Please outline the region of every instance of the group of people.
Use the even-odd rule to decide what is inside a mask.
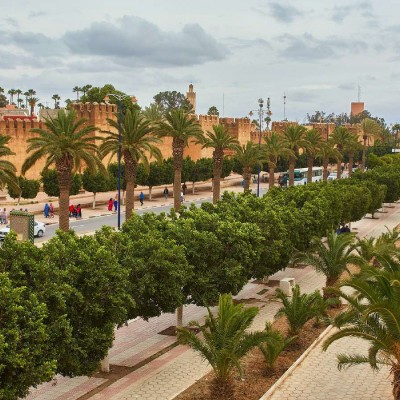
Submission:
[[[45,218],[54,218],[54,207],[51,201],[50,204],[46,203],[44,207],[43,213]]]
[[[69,207],[69,214],[70,218],[74,217],[75,218],[82,218],[82,211],[81,206],[79,203],[75,208],[75,206],[71,204]]]
[[[116,212],[118,208],[118,194],[117,194],[114,199],[114,201],[111,197],[108,202],[108,211],[113,211],[113,207],[114,207],[114,211]]]
[[[344,233],[350,233],[351,231],[349,226],[344,224],[343,223],[341,227],[340,224],[336,232],[338,235]]]

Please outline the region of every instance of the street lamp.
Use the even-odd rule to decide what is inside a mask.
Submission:
[[[254,112],[258,112],[259,120],[259,137],[258,144],[260,148],[261,146],[262,130],[262,127],[264,119],[264,115],[268,115],[265,119],[265,121],[267,125],[267,130],[269,130],[269,124],[271,120],[271,116],[272,114],[270,110],[270,99],[268,96],[267,103],[267,110],[265,111],[263,107],[264,107],[264,101],[261,97],[258,101],[259,107],[259,109],[250,111],[249,115],[252,116]],[[258,169],[257,191],[257,197],[261,196],[260,195],[260,179],[261,167],[259,164]]]
[[[118,114],[117,118],[118,122],[118,176],[118,193],[117,220],[117,227],[119,231],[121,228],[121,164],[122,142],[121,126],[122,122],[122,100],[131,97],[126,95],[110,94],[106,94],[105,101],[109,100],[109,97],[113,97],[117,100],[118,104]]]

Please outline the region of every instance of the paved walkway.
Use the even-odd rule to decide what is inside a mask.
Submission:
[[[210,370],[197,354],[185,346],[175,346],[168,351],[141,367],[134,370],[115,382],[110,381],[107,377],[96,377],[58,378],[56,382],[40,385],[37,389],[33,389],[27,400],[76,400],[86,393],[88,399],[105,400],[139,399],[148,400],[171,400],[180,392],[184,390]],[[164,314],[147,322],[139,319],[132,321],[129,325],[117,330],[113,348],[110,351],[110,364],[119,366],[133,367],[170,346],[175,342],[174,337],[162,335],[159,332],[175,324],[175,316],[171,314]],[[335,357],[338,347],[332,347],[331,351],[322,355],[318,354],[315,363],[308,367],[304,362],[292,377],[297,380],[287,390],[291,392],[297,391],[298,386],[297,371],[313,378],[315,377],[315,368],[326,378],[326,384],[330,384],[333,370],[337,377],[337,388],[352,388],[351,392],[364,393],[366,388],[373,390],[369,380],[369,367],[362,367],[358,380],[343,372],[337,373]],[[267,293],[258,294],[267,286],[249,282],[237,297],[239,299],[256,299],[256,304],[262,308],[253,325],[253,329],[263,329],[266,321],[272,319],[280,303],[272,302],[267,303]],[[385,225],[391,228],[400,223],[400,207],[396,204],[396,208],[388,209],[388,213],[380,214],[378,220],[364,219],[351,226],[359,231],[359,236],[377,235],[386,230]],[[271,279],[279,279],[292,276],[306,293],[323,287],[325,278],[317,274],[310,268],[301,269],[288,268],[274,275]],[[333,391],[334,386],[329,385],[331,392],[326,392],[324,397],[319,397],[319,379],[312,379],[307,382],[311,393],[297,399],[337,399],[345,398]],[[375,376],[373,386],[382,389],[374,389],[374,399],[387,399],[387,389],[390,394],[390,380],[386,372]],[[191,305],[184,308],[184,324],[194,319],[204,321],[205,309]],[[370,398],[364,396],[358,397],[352,396],[352,400]],[[92,391],[97,387],[102,387],[98,394]],[[328,357],[320,361],[319,357]],[[286,390],[286,383],[281,389]]]

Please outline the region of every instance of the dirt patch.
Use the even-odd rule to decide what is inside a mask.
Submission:
[[[314,321],[310,321],[305,326],[298,338],[299,339],[283,352],[281,354],[276,363],[274,370],[268,369],[262,354],[258,349],[253,349],[243,360],[242,364],[245,372],[242,381],[237,373],[233,377],[232,387],[233,393],[228,396],[222,394],[218,394],[212,391],[214,379],[213,372],[209,373],[174,399],[175,400],[258,400],[302,354],[322,332],[326,327],[326,325],[321,325],[315,326]],[[285,318],[280,318],[273,323],[273,327],[286,334],[288,326]],[[336,309],[328,311],[331,316],[337,315],[341,310]]]

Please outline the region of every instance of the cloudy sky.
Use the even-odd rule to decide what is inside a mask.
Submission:
[[[141,106],[148,105],[156,93],[166,90],[186,92],[189,84],[193,82],[197,96],[197,112],[204,113],[214,104],[226,116],[242,117],[257,106],[257,99],[271,97],[272,118],[278,120],[283,119],[283,95],[287,96],[287,118],[302,122],[306,114],[318,110],[337,113],[349,112],[350,102],[358,99],[358,85],[361,89],[361,99],[372,114],[383,117],[389,122],[399,122],[400,26],[398,19],[400,4],[397,0],[337,0],[333,2],[314,0],[293,1],[289,0],[204,0],[195,2],[191,0],[76,0],[68,2],[57,0],[0,0],[2,11],[0,18],[0,86],[6,89],[35,89],[42,103],[52,105],[51,95],[57,92],[64,100],[75,96],[72,92],[73,86],[114,84],[116,88],[137,97]]]

